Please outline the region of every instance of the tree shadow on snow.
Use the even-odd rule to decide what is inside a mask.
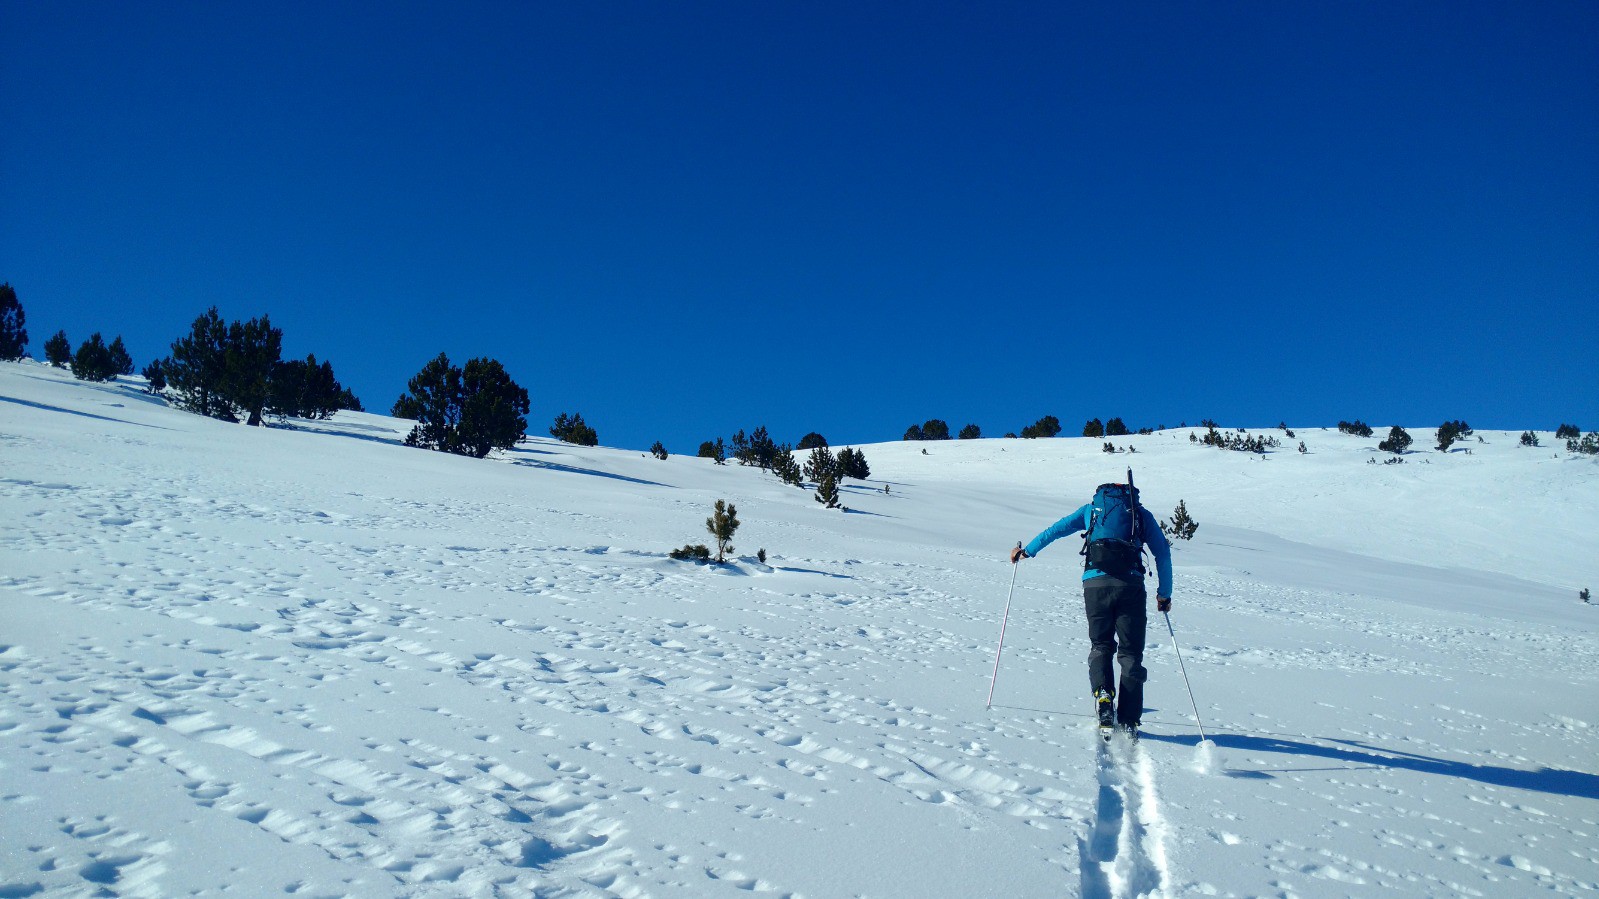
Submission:
[[[1325,745],[1273,737],[1219,733],[1210,735],[1218,747],[1249,752],[1270,752],[1336,761],[1348,764],[1401,770],[1466,779],[1489,785],[1578,798],[1599,799],[1599,776],[1575,770],[1545,767],[1529,770],[1448,760],[1347,740],[1327,740]],[[1145,733],[1141,739],[1183,745],[1197,745],[1198,735],[1164,735]],[[1262,776],[1261,772],[1240,771],[1235,776]]]
[[[171,430],[155,425],[69,409],[57,406],[0,395],[0,400],[22,406],[83,417],[97,420],[162,430]]]
[[[617,480],[635,484],[676,489],[671,485],[629,476],[583,468],[549,461],[526,459],[515,459],[512,464],[520,466],[593,476]]]

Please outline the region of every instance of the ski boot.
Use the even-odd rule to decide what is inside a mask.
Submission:
[[[1115,716],[1115,704],[1113,694],[1104,690],[1100,690],[1095,693],[1098,727],[1101,738],[1108,743],[1116,725]]]
[[[1124,734],[1130,742],[1135,743],[1139,740],[1140,730],[1140,722],[1121,722],[1116,725],[1116,729]]]

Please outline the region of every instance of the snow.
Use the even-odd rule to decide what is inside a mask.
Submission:
[[[844,515],[750,468],[536,440],[482,461],[400,447],[407,424],[368,413],[260,430],[169,409],[130,381],[95,386],[35,363],[0,363],[0,896],[288,894],[319,896],[1122,896],[1569,895],[1599,890],[1598,610],[1576,594],[1598,584],[1599,464],[1494,431],[1459,453],[1412,452],[1404,465],[1369,465],[1376,442],[1309,427],[1265,459],[1192,445],[1184,430],[1114,440],[1137,453],[1104,455],[1101,439],[993,440],[865,446],[873,480],[849,484]],[[1173,632],[1151,617],[1146,732],[1139,746],[1101,746],[1089,716],[1076,541],[1063,541],[1019,569],[993,710],[983,708],[1011,570],[1004,555],[1129,467],[1159,516],[1184,500],[1201,527],[1177,552]],[[719,497],[738,506],[737,564],[721,569],[669,561],[668,549],[707,540],[703,522]],[[1180,647],[1209,743],[1202,747],[1172,643]]]

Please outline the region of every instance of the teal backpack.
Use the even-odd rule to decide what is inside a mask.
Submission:
[[[1108,483],[1098,486],[1092,501],[1092,512],[1084,536],[1083,554],[1085,568],[1118,577],[1132,577],[1141,573],[1142,540],[1137,488],[1132,485],[1132,474],[1129,469],[1127,484]]]

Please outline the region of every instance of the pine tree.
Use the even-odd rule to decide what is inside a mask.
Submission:
[[[919,441],[925,439],[921,426],[913,423],[906,431],[902,439],[905,441]]]
[[[1082,431],[1082,436],[1086,437],[1099,438],[1105,436],[1105,429],[1103,424],[1100,419],[1095,418],[1086,422]]]
[[[650,448],[650,452],[657,460],[666,460],[669,456],[665,447],[660,441],[656,441]]]
[[[1556,431],[1555,434],[1556,439],[1575,439],[1580,437],[1580,430],[1574,425],[1562,423]]]
[[[1109,419],[1105,426],[1105,436],[1124,436],[1129,434],[1129,430],[1120,417]]]
[[[1538,436],[1533,432],[1529,430],[1523,433],[1520,438],[1520,446],[1536,447],[1540,446],[1540,442]]]
[[[1403,454],[1413,442],[1412,437],[1401,427],[1396,425],[1391,427],[1390,433],[1386,439],[1380,442],[1378,448],[1383,451],[1390,452],[1397,456]]]
[[[977,424],[973,423],[963,427],[959,433],[959,439],[965,440],[970,439],[981,439],[981,429]]]
[[[213,306],[192,323],[190,333],[171,344],[171,358],[162,366],[168,385],[173,390],[177,407],[199,414],[228,421],[238,421],[233,406],[226,397],[223,383],[226,369],[229,344],[228,328]]]
[[[417,424],[406,438],[406,445],[482,458],[494,449],[510,449],[525,436],[529,400],[527,391],[515,383],[496,359],[480,358],[471,359],[464,369],[453,366],[442,352],[407,383],[409,393],[396,402],[396,409],[413,414]]]
[[[158,394],[165,390],[167,385],[164,369],[164,360],[159,359],[149,362],[140,374],[147,380],[147,390],[153,394]]]
[[[839,485],[835,472],[828,470],[817,480],[817,487],[814,497],[816,501],[823,504],[827,509],[839,508]]]
[[[72,350],[66,334],[64,330],[59,330],[56,334],[46,340],[43,347],[47,362],[54,367],[61,368],[69,366],[72,359]]]
[[[773,461],[771,471],[777,478],[785,484],[796,487],[803,486],[803,477],[800,464],[796,461],[790,448],[786,446],[782,446]]]
[[[1197,523],[1191,517],[1186,509],[1185,502],[1180,500],[1171,518],[1167,521],[1161,523],[1162,530],[1170,537],[1174,539],[1191,540],[1198,527]]]
[[[949,427],[945,421],[937,419],[930,419],[921,426],[922,440],[946,440],[950,439]]]
[[[730,542],[734,533],[741,524],[737,519],[735,507],[720,499],[716,501],[713,515],[706,520],[706,526],[716,541],[717,556],[715,561],[719,564],[724,563],[726,555],[734,550]]]
[[[1058,418],[1052,415],[1046,415],[1032,425],[1023,428],[1020,435],[1023,438],[1053,438],[1060,433],[1061,428]]]
[[[77,354],[72,355],[72,376],[80,381],[108,381],[117,377],[117,365],[110,354],[110,347],[106,347],[106,341],[97,331],[79,347]]]
[[[841,478],[846,477],[864,481],[870,478],[871,470],[863,451],[847,448],[837,456],[838,469]]]
[[[829,444],[826,438],[817,432],[812,431],[801,438],[796,448],[802,451],[809,450],[819,446],[828,446]]]
[[[273,368],[280,359],[282,331],[271,326],[269,317],[264,315],[246,322],[234,322],[229,325],[222,391],[228,401],[247,414],[247,425],[262,426],[264,411],[270,395],[270,381]]]
[[[25,313],[18,299],[15,291],[9,283],[0,284],[0,360],[13,361],[25,357],[28,335],[25,326]]]
[[[100,333],[96,332],[78,348],[71,361],[71,371],[76,379],[100,382],[111,380],[117,376],[110,352]]]
[[[804,473],[807,479],[819,483],[826,476],[837,477],[837,460],[827,447],[817,447],[812,450],[808,459],[804,465]]]
[[[569,416],[565,413],[559,413],[549,430],[551,436],[568,443],[584,446],[594,446],[598,444],[597,432],[587,424],[580,413]]]
[[[135,367],[134,362],[126,349],[120,334],[112,342],[108,348],[109,360],[115,374],[124,376],[133,374]]]

